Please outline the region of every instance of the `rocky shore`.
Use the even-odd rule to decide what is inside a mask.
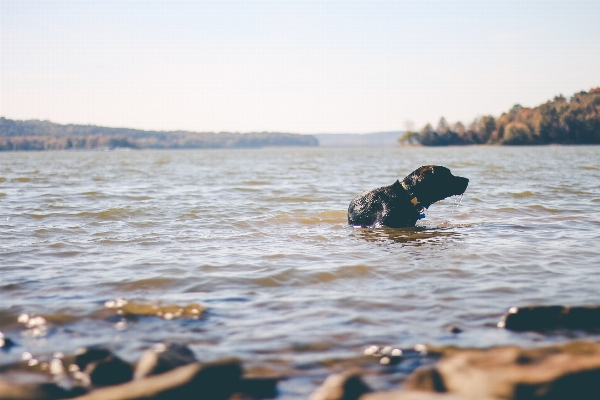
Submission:
[[[416,346],[412,349],[370,346],[358,358],[338,363],[332,368],[332,372],[310,396],[310,400],[428,400],[575,399],[588,400],[600,398],[600,342],[573,341],[565,344],[528,349],[511,346],[504,346],[486,349]],[[187,346],[175,343],[160,343],[145,352],[135,364],[128,363],[106,347],[88,347],[70,356],[55,352],[50,360],[42,362],[24,351],[21,362],[0,366],[0,399],[26,400],[77,399],[85,400],[166,399],[267,399],[279,397],[278,383],[287,377],[282,375],[248,373],[240,360],[233,358],[201,363]],[[594,331],[600,328],[600,307],[553,307],[511,308],[500,323],[498,328],[542,332],[559,329]],[[372,370],[364,366],[375,365],[392,368],[413,362],[417,356],[428,361],[408,374],[395,391],[374,391],[367,382]],[[202,306],[194,304],[180,309],[172,306],[154,307],[122,303],[106,306],[120,315],[131,313],[160,313],[167,318],[186,316],[196,317],[202,313]],[[15,341],[0,334],[0,348],[5,351],[16,345]]]
[[[488,349],[467,349],[451,348],[431,349],[432,352],[441,355],[441,359],[433,367],[416,370],[405,383],[403,391],[373,393],[361,379],[359,373],[346,373],[330,376],[322,386],[311,396],[311,400],[357,399],[366,400],[445,399],[452,400],[485,399],[489,400],[510,399],[522,400],[527,399],[576,399],[585,400],[598,399],[600,395],[600,344],[587,342],[573,342],[560,346],[553,346],[534,349],[523,349],[513,346],[506,346]]]

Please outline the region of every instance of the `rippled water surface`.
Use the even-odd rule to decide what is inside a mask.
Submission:
[[[469,147],[461,148],[379,148],[357,149],[305,148],[249,150],[0,153],[0,330],[20,345],[0,354],[2,365],[19,359],[24,351],[40,355],[60,351],[72,354],[80,345],[105,344],[132,362],[147,348],[164,339],[188,344],[201,361],[237,355],[249,366],[261,366],[292,377],[280,385],[282,397],[303,397],[328,373],[328,362],[359,356],[370,344],[411,347],[418,343],[438,345],[483,346],[511,343],[529,347],[569,339],[562,334],[511,333],[494,327],[509,307],[538,304],[600,305],[600,147]],[[468,177],[471,182],[460,203],[454,198],[433,205],[415,229],[364,229],[347,226],[346,208],[353,196],[366,189],[389,184],[425,164],[445,165],[456,175]],[[133,303],[156,305],[199,303],[207,309],[200,318],[171,318],[152,316],[124,319],[108,310],[105,303],[121,298]],[[43,316],[47,322],[37,329],[17,320],[20,314]],[[465,332],[451,335],[448,327],[458,326]],[[598,341],[598,336],[576,333],[572,335]]]

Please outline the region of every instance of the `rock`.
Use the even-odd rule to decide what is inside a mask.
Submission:
[[[89,364],[93,362],[100,361],[112,356],[111,351],[105,348],[101,347],[90,347],[88,348],[79,349],[76,354],[74,363],[81,369],[79,370],[84,370],[87,366]]]
[[[553,329],[568,329],[589,330],[600,329],[600,307],[596,306],[592,307],[574,307],[552,306],[532,306],[519,308],[515,307],[511,308],[502,321],[498,325],[498,327],[516,331],[543,331]]]
[[[52,399],[49,393],[40,385],[34,385],[36,386],[4,382],[0,381],[0,400],[33,400]]]
[[[152,400],[186,399],[205,400],[226,400],[234,393],[238,392],[240,385],[240,380],[242,369],[238,360],[229,359],[207,364],[193,363],[161,374],[143,378],[122,384],[99,389],[76,399],[81,400],[135,400],[139,399]]]
[[[464,331],[460,328],[455,326],[451,326],[449,329],[449,332],[454,334],[458,334],[463,332]]]
[[[0,400],[40,400],[63,399],[72,398],[86,393],[86,390],[82,388],[76,387],[70,390],[64,389],[52,383],[29,385],[5,382],[0,381]]]
[[[154,349],[146,351],[142,356],[138,362],[134,374],[134,379],[139,379],[143,377],[154,375],[166,372],[178,367],[197,362],[193,352],[185,345],[173,344],[158,344]]]
[[[446,392],[446,388],[444,384],[443,379],[440,374],[438,370],[434,368],[420,368],[413,372],[409,377],[407,383],[407,387],[416,389],[433,392]]]
[[[495,399],[478,397],[476,398],[453,394],[443,393],[431,393],[416,391],[408,391],[404,390],[402,391],[380,392],[367,394],[360,397],[360,400],[493,400]]]
[[[0,333],[0,349],[4,350],[8,350],[12,347],[16,345],[16,344],[14,341],[7,337],[1,332]]]
[[[121,359],[115,356],[111,356],[106,359],[90,363],[83,372],[89,375],[92,384],[101,386],[108,385],[114,385],[123,383],[132,380],[133,376],[133,367]]]
[[[109,310],[128,319],[135,319],[142,316],[155,316],[169,320],[179,318],[199,319],[206,309],[200,304],[192,303],[184,306],[174,305],[162,305],[148,304],[131,302],[121,299],[108,301],[105,304],[106,310]]]
[[[40,385],[40,388],[45,391],[54,399],[69,399],[84,395],[84,394],[88,393],[88,389],[78,386],[74,386],[68,389],[62,387],[54,383],[48,383]]]
[[[277,397],[277,384],[280,378],[242,378],[239,385],[238,392],[246,394],[255,399],[269,399]]]
[[[89,376],[92,384],[102,386],[120,384],[129,381],[133,378],[133,370],[132,366],[113,354],[108,349],[97,347],[93,347],[84,350],[75,357],[75,363],[83,372]]]
[[[357,400],[364,394],[372,391],[362,380],[358,374],[354,372],[348,372],[346,373],[330,375],[318,389],[310,395],[309,400]]]
[[[309,400],[494,400],[486,398],[473,398],[455,394],[441,393],[432,393],[420,391],[406,391],[408,390],[385,392],[372,392],[370,388],[361,380],[360,376],[356,373],[349,372],[340,374],[330,375],[325,381],[309,398]]]
[[[434,391],[441,391],[475,397],[486,397],[500,399],[537,399],[552,400],[567,399],[590,400],[599,398],[600,390],[600,343],[573,342],[565,345],[526,350],[513,346],[498,347],[486,350],[460,349],[449,350],[433,368],[417,371],[410,376],[406,383],[407,388]]]

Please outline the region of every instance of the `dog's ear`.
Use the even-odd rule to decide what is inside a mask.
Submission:
[[[426,178],[434,173],[434,165],[426,165],[428,166],[423,166],[417,169],[410,174],[404,179],[404,183],[409,187],[411,187],[422,181]]]
[[[434,170],[434,174],[435,173],[439,174],[452,175],[450,169],[447,168],[443,166],[432,166]]]
[[[415,172],[417,172],[418,177],[419,175],[420,180],[431,174],[435,173],[435,166],[431,165],[426,165],[428,166],[423,166],[417,169]]]

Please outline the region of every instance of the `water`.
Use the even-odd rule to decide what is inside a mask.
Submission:
[[[25,350],[42,359],[58,350],[71,355],[79,346],[106,344],[126,360],[135,361],[144,350],[164,340],[187,343],[201,361],[227,356],[239,356],[249,370],[258,368],[291,377],[279,385],[282,398],[303,398],[331,371],[349,366],[372,344],[409,348],[418,343],[483,347],[509,343],[528,347],[580,338],[599,341],[600,336],[581,333],[510,333],[495,326],[511,305],[600,305],[600,147],[466,147],[462,148],[371,148],[361,149],[299,148],[252,150],[0,153],[0,330],[20,345],[0,354],[0,365],[17,361]],[[456,175],[468,177],[471,182],[459,205],[454,198],[433,205],[415,229],[364,229],[347,226],[346,208],[353,197],[365,189],[387,185],[425,164],[445,165]],[[200,319],[147,316],[125,320],[106,307],[105,302],[121,298],[137,304],[159,305],[201,303],[207,310]],[[379,369],[374,365],[370,383],[377,388],[392,387],[419,363]],[[47,321],[40,329],[17,321],[20,314],[41,315]],[[448,333],[451,325],[465,330],[459,335]]]

